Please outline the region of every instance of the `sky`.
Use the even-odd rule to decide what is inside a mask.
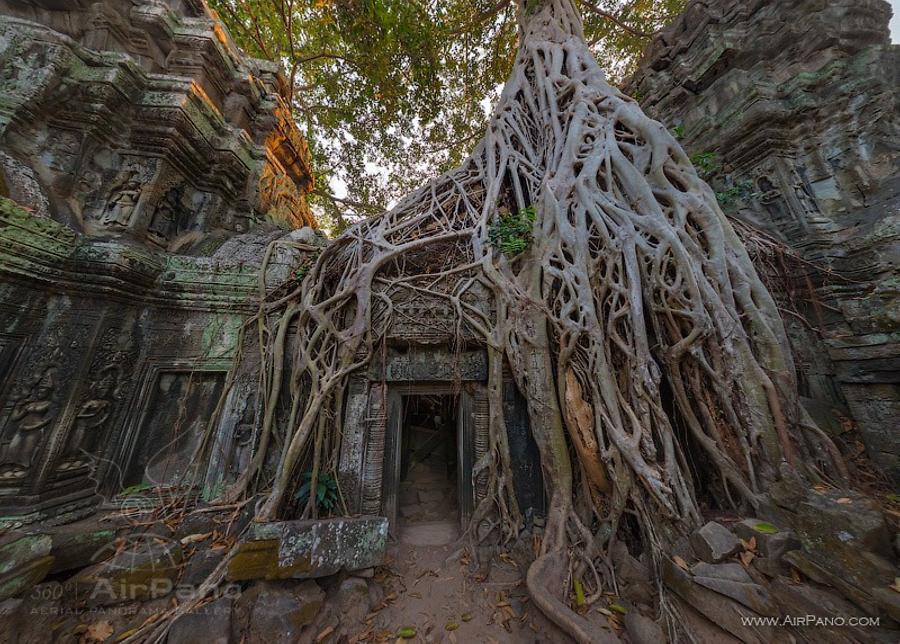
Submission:
[[[894,14],[891,23],[891,35],[892,43],[896,44],[900,43],[900,0],[889,0]]]

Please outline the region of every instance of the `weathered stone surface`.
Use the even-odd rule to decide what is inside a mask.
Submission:
[[[863,616],[859,608],[839,595],[826,588],[810,584],[795,584],[783,578],[776,578],[771,583],[770,590],[782,613],[791,616],[809,616],[826,620],[838,617]],[[806,627],[797,627],[797,631],[809,641],[848,644],[852,642],[888,642],[896,640],[896,633],[891,633],[884,628],[850,626],[849,622],[845,627],[826,628],[811,624]]]
[[[625,91],[639,99],[644,110],[675,132],[690,155],[716,154],[707,177],[725,211],[791,245],[810,265],[791,268],[789,292],[776,291],[780,305],[810,320],[809,327],[796,316],[785,316],[807,408],[826,431],[843,433],[857,425],[870,457],[890,475],[900,476],[900,434],[895,430],[900,408],[900,332],[900,302],[896,258],[900,250],[898,150],[894,142],[900,137],[900,103],[897,98],[900,46],[890,43],[890,5],[882,0],[789,1],[691,0],[682,15],[653,40]],[[816,295],[796,297],[798,288]],[[825,345],[811,327],[824,332]]]
[[[260,582],[253,586],[238,599],[234,641],[244,641],[248,644],[286,644],[301,641],[300,635],[304,628],[313,622],[323,606],[325,594],[314,581],[300,581]]]
[[[694,582],[704,587],[731,598],[750,608],[761,615],[777,616],[777,610],[768,592],[761,586],[755,583],[748,573],[740,564],[734,563],[718,564],[714,565],[702,562],[690,568]]]
[[[624,625],[630,641],[634,644],[659,644],[667,641],[662,629],[656,622],[634,611],[629,611],[624,617]]]
[[[222,561],[226,553],[224,549],[213,550],[206,548],[198,548],[190,557],[185,564],[183,573],[179,582],[180,585],[186,585],[196,587],[203,583],[213,572]]]
[[[757,545],[757,550],[760,555],[777,561],[785,552],[800,548],[801,544],[796,535],[791,530],[781,530],[769,522],[765,522],[757,519],[745,519],[733,525],[732,529],[738,537],[748,542],[754,538]]]
[[[695,609],[688,603],[680,599],[676,594],[672,596],[673,603],[678,609],[683,621],[683,626],[697,644],[738,644],[742,641],[735,637]]]
[[[174,541],[162,542],[155,538],[136,540],[127,548],[108,559],[83,570],[69,581],[79,598],[94,606],[101,606],[131,601],[138,601],[165,596],[174,590],[180,573],[183,554],[180,544]]]
[[[44,579],[51,569],[54,559],[50,554],[51,548],[51,539],[45,535],[30,535],[11,533],[0,538],[0,600],[4,600],[24,592]]]
[[[403,527],[400,532],[400,542],[416,546],[441,546],[451,544],[459,538],[459,529],[457,521],[437,521],[413,524]]]
[[[342,627],[349,627],[362,624],[370,609],[369,600],[369,587],[366,580],[356,577],[349,577],[340,583],[335,593],[334,599],[341,616]]]
[[[823,492],[811,491],[797,509],[796,526],[800,536],[810,548],[818,549],[831,546],[861,550],[868,550],[887,556],[891,554],[890,534],[884,517],[875,501],[856,492],[840,490]]]
[[[223,597],[201,607],[177,619],[171,626],[167,640],[168,644],[229,644],[231,637],[233,599]]]
[[[64,525],[49,529],[47,533],[52,542],[51,553],[55,559],[50,572],[54,574],[84,567],[92,563],[96,554],[108,546],[116,539],[117,531],[114,527],[102,527],[94,521],[88,521]]]
[[[238,552],[229,562],[227,577],[231,582],[255,579],[301,579],[327,576],[342,570],[350,571],[379,565],[382,561],[387,541],[387,521],[383,518],[350,518],[315,521],[296,521],[254,525],[250,536],[240,544]]]
[[[438,490],[419,490],[418,495],[419,501],[423,503],[438,503],[444,500],[444,495],[442,491]]]
[[[745,623],[745,619],[759,616],[758,614],[730,598],[708,589],[694,582],[691,575],[666,559],[662,566],[662,580],[668,588],[713,623],[744,642],[758,643],[779,641],[776,637],[777,633],[775,629],[769,626],[750,626]]]
[[[304,197],[313,185],[308,153],[281,94],[285,82],[276,65],[244,56],[203,2],[172,0],[56,3],[0,0],[0,197],[0,463],[0,524],[19,525],[50,519],[61,523],[79,518],[126,487],[148,483],[167,485],[181,472],[219,399],[242,323],[257,294],[262,260],[269,243],[287,235],[285,228],[313,223]],[[242,468],[241,416],[253,393],[236,400],[223,422],[227,439],[210,470],[227,478]],[[288,280],[301,251],[281,244],[264,276],[272,288]],[[224,255],[216,252],[237,238]]]
[[[721,524],[714,522],[709,522],[691,536],[691,544],[698,557],[704,561],[711,563],[718,563],[741,551],[742,545],[736,536]]]

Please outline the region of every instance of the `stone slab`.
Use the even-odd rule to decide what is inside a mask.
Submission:
[[[309,579],[331,575],[343,570],[352,571],[380,565],[387,545],[388,523],[386,517],[370,518],[348,518],[307,521],[292,521],[258,524],[252,527],[249,536],[238,546],[238,551],[228,564],[227,579],[233,581],[295,579]]]
[[[49,572],[54,560],[50,554],[51,540],[45,535],[28,535],[17,533],[11,533],[0,539],[0,601],[4,600],[24,592],[41,581]]]

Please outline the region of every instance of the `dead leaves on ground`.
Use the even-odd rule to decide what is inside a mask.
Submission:
[[[88,625],[82,634],[80,640],[83,644],[102,643],[112,636],[114,629],[109,620],[102,620]]]

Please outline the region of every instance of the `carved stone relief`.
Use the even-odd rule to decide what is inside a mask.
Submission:
[[[143,183],[139,168],[134,165],[128,165],[109,188],[108,196],[99,219],[100,225],[109,229],[118,230],[124,230],[130,225],[139,202]]]
[[[42,446],[59,412],[60,366],[64,358],[57,336],[51,336],[46,352],[37,359],[30,361],[26,368],[30,373],[11,394],[7,407],[0,445],[0,485],[17,485],[31,473],[40,456]]]

